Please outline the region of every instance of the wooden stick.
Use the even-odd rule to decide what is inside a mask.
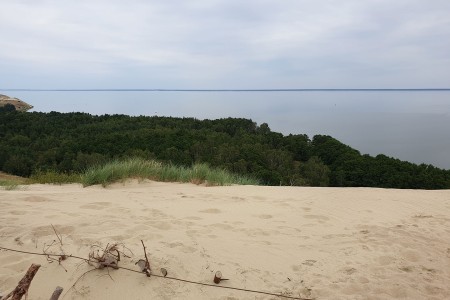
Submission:
[[[55,290],[51,296],[50,300],[58,300],[58,299],[63,291],[63,288],[59,286],[57,286]]]
[[[39,269],[41,265],[33,264],[32,264],[25,275],[19,282],[16,288],[3,299],[6,300],[10,298],[12,299],[10,300],[19,300],[23,297],[22,296],[28,293],[28,290],[32,280]]]

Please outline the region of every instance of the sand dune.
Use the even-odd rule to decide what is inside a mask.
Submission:
[[[144,256],[141,241],[145,242],[153,271],[158,274],[161,267],[167,268],[170,276],[212,284],[214,273],[219,269],[228,280],[219,285],[257,290],[297,297],[323,299],[450,299],[450,191],[424,191],[353,188],[259,187],[250,186],[208,187],[185,184],[150,182],[124,184],[116,184],[108,188],[97,187],[34,185],[11,191],[0,190],[0,246],[25,251],[40,252],[56,239],[51,224],[62,234],[64,253],[87,257],[93,244],[104,248],[108,243],[120,243],[126,247],[121,249],[130,257],[121,259],[118,265],[138,270],[134,263]],[[0,250],[0,294],[5,295],[14,288],[32,262],[42,265],[31,285],[28,299],[48,299],[56,286],[64,287],[64,299],[283,299],[278,297],[196,285],[119,270],[97,270],[78,278],[93,267],[71,257],[62,263],[64,268],[56,262],[49,263],[44,256],[36,256]],[[47,250],[56,253],[61,250],[55,244]]]

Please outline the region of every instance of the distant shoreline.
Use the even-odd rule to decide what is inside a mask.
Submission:
[[[103,89],[0,89],[0,91],[19,92],[450,92],[450,88],[303,88],[281,89],[156,89],[148,88],[126,89],[112,89],[107,88]]]

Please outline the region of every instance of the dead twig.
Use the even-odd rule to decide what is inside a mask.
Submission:
[[[54,226],[51,224],[52,227],[55,233],[55,234],[57,237],[61,245],[62,246],[63,246],[62,237],[62,235],[58,235],[58,234]]]
[[[67,269],[60,263],[68,258],[67,257],[67,256],[62,248],[62,246],[60,246],[60,250],[62,254],[58,255],[58,259],[51,257],[51,255],[53,256],[54,254],[51,254],[47,252],[52,246],[54,246],[56,241],[54,240],[53,242],[46,247],[45,246],[46,244],[44,243],[43,249],[43,253],[47,256],[46,258],[49,263],[51,263],[55,261],[57,261],[60,266],[67,272]]]
[[[143,246],[145,256],[146,262],[145,260],[145,265],[144,272],[146,273],[147,277],[150,277],[151,275],[151,270],[150,263],[147,256],[146,248],[142,239],[141,242]]]
[[[81,280],[84,276],[90,272],[95,271],[93,270],[97,270],[97,268],[92,268],[94,269],[91,269],[87,271],[80,275],[77,279],[72,285],[66,292],[63,297],[64,298],[67,293],[71,290],[73,289],[76,290],[76,287],[75,287],[79,280]]]

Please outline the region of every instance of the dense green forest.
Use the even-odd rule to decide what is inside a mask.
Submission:
[[[190,165],[196,162],[204,162],[214,167],[223,168],[235,173],[251,176],[268,185],[340,186],[427,189],[439,189],[450,188],[450,170],[444,170],[425,164],[418,165],[381,155],[374,157],[365,155],[329,136],[317,135],[311,139],[303,134],[285,136],[281,133],[273,132],[266,123],[258,125],[251,120],[232,118],[213,120],[200,120],[192,118],[179,118],[151,116],[104,115],[98,116],[82,113],[41,113],[37,112],[23,113],[6,108],[0,111],[0,170],[16,175],[29,176],[35,172],[44,172],[49,170],[70,173],[84,171],[88,166],[104,163],[114,158],[129,157],[139,157],[147,159],[155,159],[179,165]]]

